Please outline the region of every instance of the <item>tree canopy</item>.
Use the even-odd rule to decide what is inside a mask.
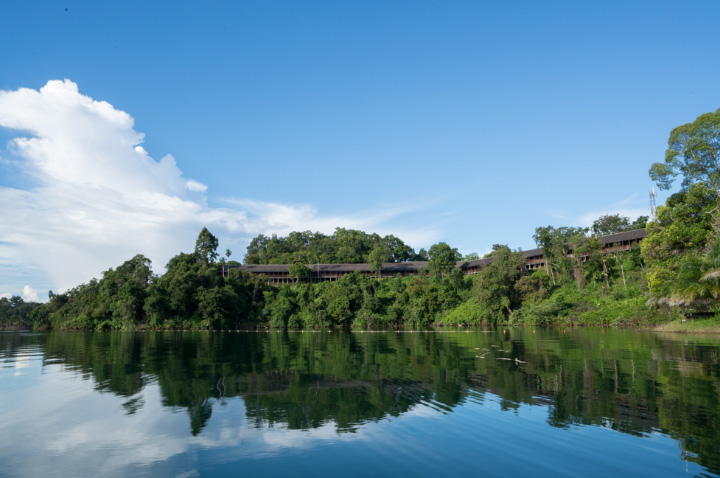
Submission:
[[[720,108],[714,112],[701,115],[693,122],[676,127],[671,131],[665,156],[664,162],[653,163],[649,171],[651,179],[656,182],[660,189],[669,189],[678,175],[683,175],[682,189],[687,189],[690,185],[701,183],[705,185],[716,193],[720,195]]]
[[[371,263],[370,256],[373,250],[382,250],[382,262],[422,261],[428,259],[423,250],[417,253],[400,239],[393,235],[382,236],[352,229],[336,228],[335,232],[329,236],[319,232],[292,232],[285,237],[259,235],[251,241],[244,258],[245,264],[290,264],[300,262],[307,264],[330,263]],[[379,252],[374,256],[377,260]]]
[[[219,245],[218,239],[204,226],[197,239],[195,249],[195,253],[204,264],[211,264],[215,262],[219,256],[217,249]]]
[[[443,277],[449,273],[462,256],[456,248],[451,248],[445,241],[432,245],[428,253],[429,258],[428,265],[429,272],[436,277]]]
[[[591,229],[594,234],[600,236],[614,234],[631,230],[640,229],[644,228],[648,220],[648,216],[639,216],[635,221],[631,222],[629,218],[618,214],[610,214],[601,216],[593,222]]]
[[[293,287],[275,286],[263,276],[226,268],[231,251],[218,263],[218,239],[205,227],[199,233],[193,253],[180,253],[167,263],[167,272],[159,278],[152,273],[149,260],[140,254],[95,279],[63,293],[50,295],[50,303],[28,306],[17,297],[0,300],[0,326],[13,327],[28,325],[61,329],[206,328],[236,328],[244,324],[266,324],[274,327],[375,326],[488,323],[502,324],[645,323],[679,315],[668,306],[674,303],[717,312],[720,293],[720,170],[718,163],[720,109],[672,130],[665,163],[654,163],[649,174],[662,188],[669,188],[675,176],[683,175],[683,187],[658,208],[656,219],[648,224],[646,215],[633,220],[619,214],[605,214],[593,222],[592,227],[536,227],[533,238],[544,251],[545,269],[530,270],[538,264],[527,264],[522,253],[496,243],[485,266],[470,277],[454,265],[463,257],[444,241],[416,252],[396,236],[372,234],[338,227],[332,235],[309,232],[292,232],[285,237],[259,235],[251,241],[244,259],[247,264],[289,264],[289,275],[296,279]],[[313,263],[367,263],[378,278],[357,271],[332,282],[302,281],[311,276]],[[598,237],[646,227],[647,236],[639,246],[606,248]],[[428,261],[428,267],[411,276],[379,279],[383,262]],[[465,260],[479,257],[472,253]]]

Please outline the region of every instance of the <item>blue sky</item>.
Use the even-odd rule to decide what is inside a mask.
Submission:
[[[256,235],[311,229],[330,233],[338,226],[397,235],[417,249],[443,240],[464,252],[486,253],[495,242],[528,250],[536,226],[579,226],[605,213],[648,214],[649,165],[662,160],[670,129],[720,107],[720,66],[717,34],[718,2],[429,2],[150,2],[10,1],[0,4],[0,211],[0,293],[32,296],[77,285],[139,253],[149,255],[158,274],[171,256],[190,249],[204,224],[241,260],[248,241]]]

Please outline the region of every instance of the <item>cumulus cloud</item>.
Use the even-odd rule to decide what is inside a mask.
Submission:
[[[40,300],[39,296],[37,291],[33,289],[30,285],[25,285],[23,289],[23,293],[22,297],[24,301],[29,302],[39,302]]]
[[[173,254],[192,249],[198,231],[205,225],[222,239],[232,238],[230,242],[244,242],[256,235],[309,229],[330,232],[336,227],[354,227],[384,233],[405,234],[400,230],[383,232],[383,224],[407,212],[410,206],[379,207],[378,211],[364,211],[349,217],[324,217],[310,205],[265,203],[246,199],[226,199],[227,208],[207,207],[207,186],[183,175],[174,158],[168,154],[156,162],[142,146],[144,135],[134,130],[134,118],[104,101],[97,101],[80,93],[76,84],[69,80],[54,80],[38,90],[24,88],[14,91],[0,91],[0,127],[20,132],[6,147],[18,167],[35,181],[32,188],[0,187],[0,263],[6,283],[0,283],[4,291],[28,282],[26,276],[10,277],[13,271],[37,270],[43,284],[62,290],[84,282],[140,253],[150,257],[158,273]],[[399,236],[412,243],[427,244],[434,237],[433,230],[426,229]]]

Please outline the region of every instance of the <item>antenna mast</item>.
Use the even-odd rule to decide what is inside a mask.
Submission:
[[[651,192],[649,192],[650,215],[650,221],[655,221],[656,219],[656,193],[653,186]]]

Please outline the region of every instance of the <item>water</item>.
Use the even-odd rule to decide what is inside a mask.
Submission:
[[[609,476],[720,476],[720,337],[665,335],[627,330],[498,329],[451,332],[290,332],[0,333],[0,476],[289,476],[341,475],[346,476]]]

